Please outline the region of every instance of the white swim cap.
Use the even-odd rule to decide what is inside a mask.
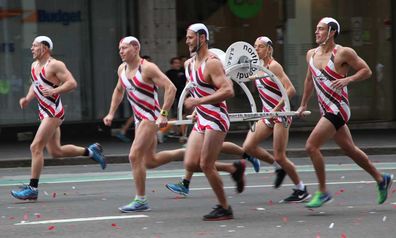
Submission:
[[[43,44],[46,45],[51,51],[53,48],[53,43],[51,39],[49,37],[45,36],[37,36],[34,40],[34,42],[38,42]]]
[[[140,49],[140,44],[139,40],[135,37],[131,36],[126,36],[128,37],[125,37],[120,40],[120,45],[121,43],[125,43],[129,44],[133,42],[136,42],[138,45]]]
[[[186,29],[188,30],[192,30],[194,32],[198,33],[202,33],[203,30],[206,36],[206,40],[209,41],[209,32],[207,28],[204,24],[200,23],[196,23],[191,25]]]
[[[268,45],[273,46],[273,44],[270,38],[269,38],[265,36],[261,36],[256,39]]]
[[[341,33],[340,32],[340,26],[338,22],[333,18],[329,17],[325,17],[323,18],[318,22],[320,23],[324,23],[328,25],[331,29],[336,30],[337,34]]]

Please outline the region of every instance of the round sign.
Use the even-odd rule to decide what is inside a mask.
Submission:
[[[254,17],[260,12],[263,6],[263,0],[228,0],[228,5],[232,13],[237,16],[241,18],[246,19]]]
[[[226,72],[228,68],[227,76],[237,80],[245,79],[253,75],[257,71],[257,67],[248,67],[251,66],[260,65],[260,61],[257,53],[254,47],[248,43],[242,41],[238,41],[229,46],[226,52],[225,57],[225,64]],[[240,64],[240,67],[235,66]],[[247,62],[250,65],[246,65]]]
[[[225,52],[220,49],[216,48],[212,48],[208,50],[213,53],[219,58],[225,68]]]

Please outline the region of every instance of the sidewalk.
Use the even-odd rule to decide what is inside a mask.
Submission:
[[[363,130],[355,129],[351,131],[357,146],[370,155],[396,154],[396,129],[367,129]],[[130,144],[122,142],[114,137],[100,135],[98,136],[95,135],[87,138],[62,138],[62,144],[73,144],[83,146],[87,146],[92,143],[98,142],[103,146],[108,163],[129,163],[128,156]],[[1,142],[0,147],[0,166],[1,168],[30,166],[31,160],[29,148],[30,144],[29,140],[24,142]],[[292,130],[289,137],[288,154],[289,158],[298,157],[307,157],[304,147],[306,140],[309,136],[310,130]],[[67,165],[89,164],[94,162],[90,160],[79,158],[51,159],[46,155],[45,166]],[[344,155],[338,147],[333,141],[329,141],[323,148],[322,152],[326,156],[331,156]],[[181,148],[182,144],[179,143],[177,139],[168,138],[166,142],[157,146],[157,151]],[[246,132],[230,132],[225,140],[241,145],[246,136]],[[272,138],[260,144],[262,147],[272,151]],[[220,159],[236,159],[239,157],[221,154]]]

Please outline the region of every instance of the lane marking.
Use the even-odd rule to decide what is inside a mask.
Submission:
[[[69,174],[43,174],[40,179],[40,184],[52,184],[73,183],[96,182],[114,181],[133,180],[132,176],[130,171],[123,171],[119,172],[97,172]],[[177,169],[173,170],[147,170],[147,179],[174,178],[179,178],[183,177],[185,172],[184,169]],[[0,182],[0,187],[20,185],[27,181],[27,175],[19,175],[17,176],[3,176]],[[326,172],[355,171],[363,171],[360,167],[355,164],[328,164],[326,167]],[[378,170],[396,170],[396,163],[373,163]],[[303,173],[314,172],[313,165],[298,165],[296,167],[298,173]],[[259,174],[269,174],[273,173],[273,168],[269,166],[262,166]],[[246,175],[252,174],[256,174],[252,168],[246,168]],[[195,173],[194,177],[201,177],[206,176],[202,173]],[[228,175],[228,173],[220,172],[220,176]]]
[[[65,223],[78,222],[97,221],[108,220],[127,219],[143,218],[147,218],[149,216],[141,214],[143,215],[133,215],[113,216],[93,217],[83,218],[79,218],[61,219],[53,220],[33,221],[35,222],[21,221],[20,223],[16,223],[13,225],[29,225],[48,224]]]

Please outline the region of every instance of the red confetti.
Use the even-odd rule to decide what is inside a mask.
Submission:
[[[320,238],[320,233],[318,232],[316,236],[316,238]]]
[[[52,195],[53,198],[56,198],[56,193],[55,191]]]
[[[283,217],[282,219],[284,223],[287,223],[288,221],[288,217]]]
[[[49,225],[48,230],[54,230],[55,228],[55,226],[50,226]]]
[[[24,222],[25,221],[28,221],[29,219],[29,214],[27,213],[25,213],[23,217]]]
[[[8,218],[10,219],[8,220],[14,220],[16,218],[12,216]]]
[[[344,233],[342,233],[341,236],[341,238],[347,238],[346,234]]]
[[[343,192],[345,192],[345,189],[340,189],[341,194]]]
[[[271,200],[269,200],[268,203],[268,205],[272,206],[273,205],[273,201]]]
[[[113,225],[111,226],[117,229],[121,229],[122,228],[118,226],[118,225],[114,223],[110,224]]]
[[[41,214],[36,214],[36,218],[41,218]]]

